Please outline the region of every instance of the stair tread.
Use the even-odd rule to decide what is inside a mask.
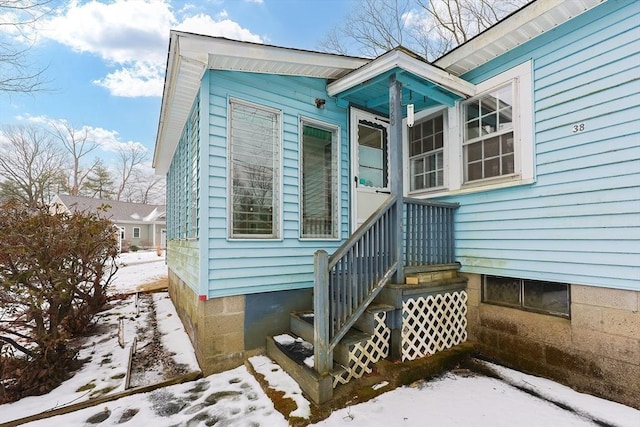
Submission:
[[[305,364],[306,359],[313,356],[313,344],[293,335],[286,333],[273,337],[275,344],[286,354],[293,360],[300,365]]]

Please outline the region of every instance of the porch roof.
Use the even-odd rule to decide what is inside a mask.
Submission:
[[[453,106],[456,100],[465,99],[476,94],[476,90],[474,85],[446,71],[432,65],[410,51],[402,47],[398,47],[384,54],[359,68],[331,83],[327,87],[328,95],[336,97],[339,105],[353,104],[383,112],[388,113],[389,107],[388,80],[391,75],[395,74],[397,80],[402,83],[403,92],[402,99],[404,103],[411,103],[415,105],[416,111],[436,105],[442,105]]]

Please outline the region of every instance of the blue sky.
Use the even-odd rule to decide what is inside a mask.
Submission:
[[[340,23],[355,0],[231,0],[181,1],[146,0],[84,1],[54,2],[55,11],[39,21],[31,36],[35,43],[29,54],[35,66],[45,67],[48,91],[29,95],[0,93],[0,125],[66,120],[75,128],[87,127],[103,148],[98,156],[108,159],[117,144],[141,144],[148,148],[150,160],[155,140],[167,52],[169,28],[282,46],[315,50],[331,27]],[[24,42],[15,34],[4,34],[16,43]]]

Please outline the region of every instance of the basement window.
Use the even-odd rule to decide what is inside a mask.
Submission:
[[[507,306],[535,312],[570,318],[570,288],[568,284],[562,283],[486,275],[485,275],[483,275],[482,300],[485,303]]]

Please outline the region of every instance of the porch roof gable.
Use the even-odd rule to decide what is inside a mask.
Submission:
[[[391,74],[395,74],[397,80],[403,84],[403,101],[416,104],[418,109],[437,104],[451,106],[459,99],[465,99],[475,95],[476,91],[475,85],[428,63],[410,51],[402,47],[398,47],[386,53],[335,81],[327,86],[328,95],[336,97],[339,104],[345,105],[350,102],[365,107],[385,111],[388,107],[388,78]]]

